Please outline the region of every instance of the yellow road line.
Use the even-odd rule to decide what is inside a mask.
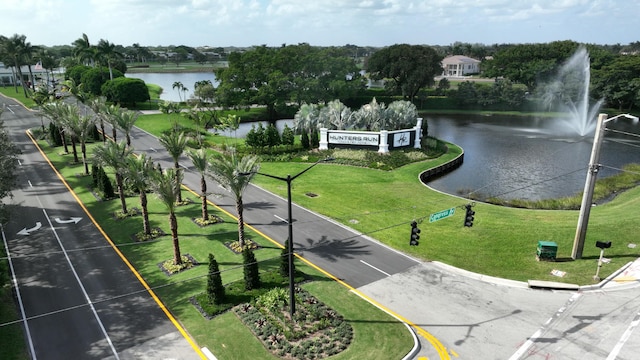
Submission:
[[[298,254],[293,254],[299,259],[356,294],[366,301],[411,327],[431,344],[439,355],[441,360],[450,360],[449,354],[445,346],[435,337],[425,330],[362,293],[348,284]],[[106,239],[151,295],[165,313],[200,356],[203,360],[207,358],[184,329],[171,314],[161,301],[150,288],[141,276],[119,250],[94,219],[61,175],[49,160],[28,131],[26,132],[49,164],[93,222]],[[280,248],[285,247],[248,223],[244,225]],[[231,218],[237,221],[237,217],[209,200],[207,200],[208,203]],[[200,195],[182,183],[182,187],[196,196],[200,198]]]
[[[147,291],[170,320],[192,347],[195,351],[202,359],[206,360],[207,358],[195,342],[182,326],[169,311],[164,304],[146,282],[106,233],[100,226],[64,178],[59,172],[36,142],[29,130],[27,130],[26,133],[47,162],[54,171],[58,177],[78,203],[90,219],[114,250],[133,273]]]
[[[307,264],[348,289],[366,301],[380,309],[400,321],[405,323],[411,327],[431,344],[439,355],[441,360],[449,360],[451,359],[446,348],[438,339],[428,332],[405,318],[382,305],[333,275],[327,271],[314,264],[300,255],[298,254],[293,254],[299,259]],[[245,223],[245,227],[249,228],[279,247],[283,248],[285,247],[249,224]],[[237,217],[208,200],[208,203],[232,218],[237,221]],[[191,193],[199,197],[200,195],[183,184],[182,186]]]

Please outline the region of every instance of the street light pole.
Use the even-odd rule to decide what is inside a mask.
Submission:
[[[326,158],[317,161],[302,171],[293,176],[289,175],[286,177],[282,177],[259,172],[254,172],[257,174],[283,181],[287,183],[288,221],[288,248],[289,284],[289,292],[290,314],[293,319],[295,312],[295,273],[293,265],[294,263],[293,223],[292,212],[292,200],[291,185],[292,181],[321,162],[333,161],[333,158]],[[239,174],[242,175],[248,175],[246,174]]]
[[[607,118],[607,114],[599,114],[590,158],[580,211],[572,252],[572,259],[578,259],[582,257],[588,223],[593,199],[593,195],[597,174],[600,168],[599,160],[601,147],[607,122],[614,120],[620,117],[626,117],[637,121],[638,117],[627,114],[618,115],[611,118]]]
[[[287,175],[286,182],[287,182],[288,206],[288,252],[289,282],[289,291],[290,313],[292,320],[295,313],[295,288],[294,283],[295,279],[294,268],[294,249],[293,236],[292,213],[292,204],[291,183],[293,179],[291,175]]]

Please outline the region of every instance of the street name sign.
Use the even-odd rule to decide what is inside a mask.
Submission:
[[[444,210],[431,214],[429,218],[429,222],[434,222],[454,215],[455,211],[455,208],[452,208]]]

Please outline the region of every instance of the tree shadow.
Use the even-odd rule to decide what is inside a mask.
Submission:
[[[352,259],[370,254],[369,246],[365,245],[353,238],[340,240],[338,239],[329,240],[324,234],[319,240],[308,238],[306,240],[306,244],[294,243],[296,252],[302,255],[306,252],[311,253],[329,261],[335,262],[341,259]]]

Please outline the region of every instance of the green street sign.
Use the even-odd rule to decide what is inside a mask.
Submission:
[[[455,212],[455,208],[452,208],[444,210],[431,214],[428,222],[434,222],[448,217],[453,216]]]

